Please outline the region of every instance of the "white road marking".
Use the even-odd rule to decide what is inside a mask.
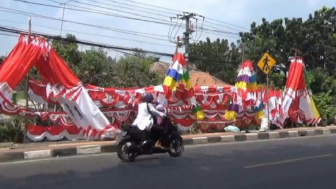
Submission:
[[[276,165],[290,163],[301,161],[315,159],[324,158],[334,156],[334,154],[324,154],[326,155],[313,156],[300,158],[284,160],[282,161],[266,163],[259,164],[247,166],[244,167],[245,169],[256,168],[260,167]]]

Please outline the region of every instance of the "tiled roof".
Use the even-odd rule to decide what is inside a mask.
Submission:
[[[204,86],[220,86],[218,87],[233,86],[229,84],[228,84],[221,80],[212,76],[208,73],[197,70],[196,70],[195,66],[189,66],[191,67],[189,72],[191,81],[193,85]],[[165,75],[167,72],[169,68],[169,64],[167,63],[159,62],[155,62],[153,65],[151,70],[163,75]]]
[[[213,86],[224,87],[233,86],[223,81],[212,76],[208,73],[199,71],[191,71],[189,72],[191,81],[193,85],[204,86]]]

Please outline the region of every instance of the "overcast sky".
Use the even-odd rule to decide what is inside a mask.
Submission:
[[[250,25],[253,21],[260,23],[262,18],[269,20],[286,17],[290,18],[297,17],[301,17],[306,20],[309,14],[325,6],[332,7],[336,5],[336,0],[225,0],[136,0],[132,1],[128,0],[72,0],[65,5],[66,8],[77,9],[81,9],[85,8],[86,11],[97,11],[101,13],[110,14],[109,16],[73,10],[65,9],[64,20],[90,24],[93,26],[82,25],[66,22],[63,23],[63,36],[67,33],[75,34],[78,39],[86,40],[118,46],[142,48],[148,50],[170,53],[174,52],[174,44],[168,41],[168,32],[170,28],[170,17],[176,16],[179,12],[176,10],[196,13],[205,17],[205,21],[203,27],[209,30],[204,30],[200,36],[200,30],[196,30],[201,40],[208,36],[212,39],[221,38],[226,38],[232,41],[236,41],[237,37],[236,33],[240,31],[248,31]],[[0,25],[23,29],[27,30],[28,16],[15,13],[5,12],[2,7],[23,11],[58,19],[61,19],[63,11],[61,3],[67,2],[69,0],[22,0],[24,1],[51,5],[56,7],[49,7],[20,2],[20,0],[1,0],[0,9]],[[56,20],[44,19],[32,16],[32,30],[36,32],[46,33],[54,35],[59,35],[61,31],[61,20]],[[0,55],[8,54],[17,42],[17,36],[6,36],[0,31]],[[176,26],[172,36],[183,34],[183,27],[177,30],[179,25]],[[111,50],[109,54],[113,56],[120,56],[120,54]],[[82,51],[90,47],[82,46]],[[129,17],[133,19],[116,17],[117,16]],[[154,20],[164,24],[152,23]],[[170,58],[166,58],[161,59],[168,62]],[[135,19],[143,19],[148,21],[133,20]],[[176,20],[173,20],[173,29]],[[199,19],[198,26],[202,23]],[[193,37],[197,37],[195,32]],[[94,4],[94,6],[87,4]],[[214,21],[218,20],[222,22]]]

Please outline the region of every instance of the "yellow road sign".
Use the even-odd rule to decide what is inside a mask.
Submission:
[[[276,61],[270,54],[266,52],[267,53],[264,53],[262,57],[259,61],[258,64],[257,64],[260,69],[266,74],[268,74],[276,63]]]

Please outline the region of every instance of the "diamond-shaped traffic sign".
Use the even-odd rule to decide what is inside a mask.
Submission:
[[[262,57],[259,61],[258,64],[257,64],[260,69],[266,74],[267,74],[271,71],[273,67],[276,63],[276,61],[270,54],[266,52],[267,53],[264,53]]]

